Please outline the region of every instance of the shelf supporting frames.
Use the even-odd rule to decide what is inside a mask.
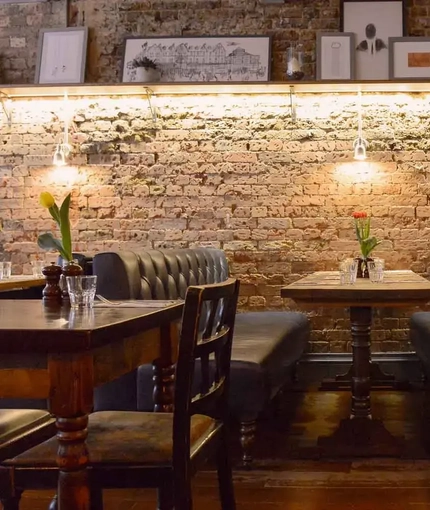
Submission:
[[[2,108],[3,111],[7,119],[8,125],[10,127],[12,123],[12,112],[8,103],[9,103],[11,99],[8,95],[1,91],[0,92],[0,100]]]

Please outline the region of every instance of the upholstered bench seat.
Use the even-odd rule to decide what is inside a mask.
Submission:
[[[422,364],[427,380],[430,381],[430,312],[417,312],[412,314],[410,321],[410,340]]]
[[[230,380],[230,409],[232,414],[240,423],[244,463],[249,463],[252,457],[251,450],[255,435],[257,417],[273,397],[293,380],[296,364],[303,353],[309,338],[310,326],[306,316],[300,312],[264,311],[237,313],[233,341]],[[184,298],[188,285],[213,283],[225,280],[228,276],[228,263],[223,250],[205,248],[170,250],[143,250],[138,253],[127,251],[96,254],[93,261],[93,272],[98,276],[97,292],[110,299],[171,299]],[[95,400],[95,410],[133,410],[148,411],[153,408],[152,388],[153,366],[145,365],[138,368],[137,374],[130,374],[97,390]]]

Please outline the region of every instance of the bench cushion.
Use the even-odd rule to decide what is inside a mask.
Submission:
[[[417,312],[412,314],[410,321],[410,340],[416,352],[422,363],[428,379],[430,379],[430,312]]]
[[[296,363],[305,349],[309,335],[309,321],[304,314],[296,312],[249,312],[237,314],[233,339],[230,388],[230,408],[233,415],[241,421],[254,421],[265,406],[281,387],[285,385],[292,377]],[[138,369],[138,402],[137,406],[139,410],[147,411],[153,408],[152,387],[152,366],[144,365]],[[198,367],[196,373],[196,378],[200,377]]]

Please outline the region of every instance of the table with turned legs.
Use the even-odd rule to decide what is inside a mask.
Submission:
[[[371,417],[371,375],[374,369],[371,359],[371,333],[373,309],[384,307],[401,307],[405,308],[423,306],[430,301],[430,281],[409,270],[400,271],[385,271],[383,282],[375,283],[365,278],[359,278],[354,285],[340,285],[339,272],[316,272],[297,281],[281,289],[281,297],[293,299],[297,304],[306,308],[326,307],[331,308],[348,308],[350,316],[352,345],[351,391],[352,395],[350,417],[341,421],[340,426],[333,435],[319,438],[319,446],[331,453],[345,455],[397,455],[402,447],[402,439],[394,437],[386,430],[382,422]]]
[[[2,300],[0,306],[0,398],[47,398],[50,412],[56,417],[58,445],[58,462],[59,470],[58,497],[60,510],[90,510],[89,478],[87,469],[88,459],[86,443],[88,416],[93,406],[93,391],[95,387],[131,371],[142,364],[154,361],[154,380],[158,383],[154,393],[156,409],[160,411],[171,410],[173,387],[173,368],[172,361],[177,334],[177,322],[181,319],[183,303],[172,303],[152,308],[115,307],[80,310],[44,306],[40,300]]]

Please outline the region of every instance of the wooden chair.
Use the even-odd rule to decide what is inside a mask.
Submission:
[[[92,502],[91,510],[102,509],[102,488],[130,488],[153,487],[158,489],[158,509],[188,510],[192,509],[191,478],[202,463],[215,453],[216,457],[221,504],[224,510],[234,510],[235,504],[231,469],[227,441],[228,388],[232,339],[239,284],[238,280],[230,279],[224,282],[210,285],[189,287],[186,296],[183,315],[175,377],[174,413],[156,413],[109,411],[96,412],[89,416],[89,432],[87,442],[89,452]],[[12,496],[25,490],[56,488],[58,476],[56,462],[57,440],[53,438],[4,463],[0,473],[0,484],[4,487],[9,484]],[[202,373],[197,395],[192,396],[194,367]]]
[[[56,428],[54,419],[47,411],[34,409],[0,409],[0,461],[19,454],[55,435]],[[8,491],[2,491],[0,486],[0,500],[4,510],[14,510],[18,509],[19,503],[19,490],[16,494],[12,494]]]

